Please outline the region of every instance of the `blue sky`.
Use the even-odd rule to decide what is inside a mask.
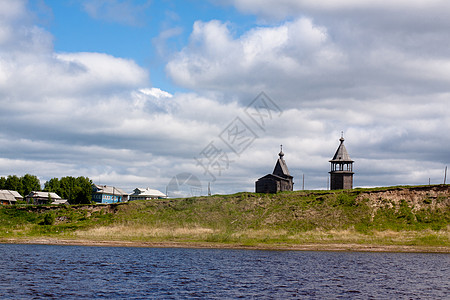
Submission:
[[[327,189],[329,165],[343,130],[347,149],[355,164],[354,185],[362,187],[414,184],[441,183],[450,157],[450,38],[448,34],[450,4],[443,0],[388,1],[318,0],[231,0],[191,1],[93,0],[87,1],[27,0],[0,0],[0,176],[34,174],[44,183],[52,177],[87,176],[97,183],[118,186],[129,192],[138,187],[149,187],[165,191],[170,182],[181,174],[192,174],[200,180],[203,195],[210,181],[213,193],[230,193],[254,190],[254,181],[273,170],[281,144],[297,190],[304,174],[306,189]],[[261,91],[272,105],[263,118],[254,118]],[[229,133],[240,126],[248,130],[233,146]]]

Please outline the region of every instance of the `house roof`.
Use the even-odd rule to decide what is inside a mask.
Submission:
[[[54,200],[61,199],[61,197],[60,196],[53,192],[46,192],[36,191],[32,191],[27,197],[31,198],[35,197],[44,198],[48,198],[50,194],[51,199]]]
[[[133,191],[135,192],[129,195],[132,196],[141,196],[160,197],[166,197],[166,195],[158,190],[154,189],[147,188],[145,189],[141,188],[137,188]]]
[[[94,184],[94,191],[98,193],[113,195],[129,195],[122,190],[118,188],[111,186],[102,185],[98,185]]]
[[[353,161],[350,157],[344,145],[344,138],[342,137],[338,140],[340,140],[340,144],[333,157],[331,161],[330,159],[330,162],[353,162]]]
[[[0,190],[0,200],[10,201],[16,202],[17,200],[13,194],[8,190]]]
[[[18,192],[17,191],[9,190],[4,190],[2,191],[6,191],[13,195],[16,199],[23,199],[22,195]]]
[[[69,204],[68,200],[64,199],[58,199],[54,200],[51,204],[53,205],[68,204]]]

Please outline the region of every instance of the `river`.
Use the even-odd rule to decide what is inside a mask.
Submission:
[[[0,299],[234,299],[238,298],[277,299],[450,299],[450,254],[341,252],[274,251],[215,249],[101,247],[0,244]]]

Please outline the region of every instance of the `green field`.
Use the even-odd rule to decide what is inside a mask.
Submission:
[[[107,241],[158,242],[170,243],[175,242],[192,244],[201,243],[253,246],[263,245],[341,244],[394,245],[450,247],[450,185],[440,186],[378,188],[379,189],[359,189],[339,191],[298,191],[273,194],[259,194],[244,192],[231,195],[220,195],[180,199],[140,201],[108,205],[47,206],[0,206],[0,241],[12,240],[19,242],[26,239],[43,238],[78,240]]]

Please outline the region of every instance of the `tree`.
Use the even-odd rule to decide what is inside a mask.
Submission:
[[[37,176],[28,174],[26,174],[20,178],[22,183],[23,192],[23,196],[25,196],[29,194],[30,192],[35,191],[41,191],[41,186],[40,181]]]
[[[6,178],[4,177],[0,177],[0,189],[6,189]]]
[[[59,195],[63,198],[68,200],[70,204],[88,204],[91,202],[92,188],[92,182],[89,178],[85,177],[80,177],[76,178],[74,177],[68,176],[60,179],[59,182]],[[57,186],[56,179],[54,182],[46,184],[46,188],[49,188],[54,185]]]
[[[60,190],[60,182],[58,178],[53,178],[44,183],[44,191],[49,192],[53,192],[61,196],[62,196]]]
[[[59,196],[63,198],[68,200],[70,204],[75,204],[74,201],[75,180],[75,178],[70,176],[69,176],[65,176],[67,177],[62,177],[59,182],[60,182],[60,192]]]
[[[78,188],[76,193],[75,202],[81,204],[88,204],[91,202],[92,196],[92,186],[93,182],[89,178],[79,176],[81,177],[76,178],[76,184]]]
[[[5,189],[10,190],[16,191],[20,193],[21,195],[25,197],[25,196],[21,179],[18,176],[14,175],[9,175],[6,180],[5,185]]]

